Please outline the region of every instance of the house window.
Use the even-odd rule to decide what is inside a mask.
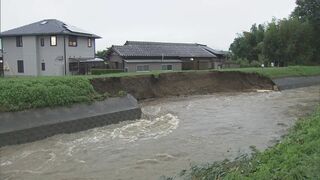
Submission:
[[[139,72],[143,71],[141,72],[145,71],[149,71],[149,65],[137,65],[137,71],[141,71]]]
[[[55,36],[51,36],[50,39],[50,46],[57,46],[57,36],[53,35]]]
[[[76,47],[77,45],[77,37],[75,36],[69,36],[69,40],[68,45],[72,47]]]
[[[24,73],[24,65],[23,60],[18,60],[17,63],[18,67],[17,65],[18,69],[18,73]]]
[[[171,65],[162,65],[162,70],[173,70],[173,66]]]
[[[44,47],[45,43],[44,38],[41,38],[40,41],[41,47]]]
[[[88,38],[88,47],[92,47],[92,38]]]
[[[23,45],[23,43],[22,36],[17,36],[16,39],[16,46],[18,47],[22,47]]]
[[[41,63],[41,67],[42,71],[45,71],[45,63],[43,63],[45,62]]]

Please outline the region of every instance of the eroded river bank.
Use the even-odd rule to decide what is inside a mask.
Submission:
[[[179,173],[182,169],[189,168],[191,163],[198,164],[216,161],[227,158],[231,159],[241,154],[249,152],[249,146],[253,145],[262,150],[274,144],[295,122],[298,118],[312,111],[315,104],[320,103],[320,85],[310,87],[277,92],[243,93],[218,93],[214,95],[168,98],[146,101],[142,103],[144,118],[136,121],[107,126],[69,135],[59,135],[40,141],[22,145],[4,147],[0,149],[0,176],[4,179],[142,179],[158,179],[162,175],[173,176]]]

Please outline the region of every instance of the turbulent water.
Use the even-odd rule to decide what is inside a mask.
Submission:
[[[311,87],[277,92],[235,93],[224,93],[212,95],[175,98],[155,100],[142,103],[144,117],[140,120],[113,125],[73,134],[58,135],[41,141],[21,145],[5,147],[0,149],[0,179],[122,179],[159,179],[161,175],[172,176],[176,175],[182,170],[188,168],[193,164],[198,164],[221,160],[225,158],[233,158],[244,153],[248,153],[251,145],[255,146],[262,150],[275,143],[298,118],[313,110],[314,105],[320,102],[320,86]]]

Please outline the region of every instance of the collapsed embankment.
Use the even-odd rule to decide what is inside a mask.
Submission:
[[[136,100],[141,100],[151,98],[158,98],[170,96],[191,95],[208,94],[216,92],[227,92],[250,91],[258,89],[262,89],[273,90],[275,85],[272,80],[254,73],[228,72],[184,72],[179,73],[165,73],[157,76],[153,75],[132,76],[122,77],[110,77],[112,78],[101,77],[92,79],[86,84],[91,90],[85,95],[89,95],[97,92],[101,94],[108,94],[108,96],[119,96],[122,91],[133,95],[136,99],[129,95],[124,97],[110,98],[104,101],[96,102],[90,105],[83,104],[75,105],[71,107],[63,107],[40,109],[34,109],[17,112],[0,113],[0,146],[24,143],[42,139],[56,134],[76,132],[96,127],[102,126],[127,120],[139,119],[141,116],[141,110]],[[35,99],[28,99],[24,103],[31,104],[42,96],[35,96]],[[45,96],[40,100],[47,102],[51,96]],[[47,79],[51,84],[57,80]],[[25,90],[33,85],[24,85]],[[43,90],[41,95],[46,94]],[[58,100],[62,99],[61,96]]]
[[[274,82],[268,78],[255,73],[229,72],[178,72],[174,73],[164,73],[157,76],[153,75],[128,76],[126,77],[108,77],[91,79],[91,83],[96,91],[99,93],[107,93],[113,96],[122,91],[124,91],[132,95],[139,100],[151,98],[158,98],[170,96],[195,95],[208,94],[218,92],[235,92],[250,91],[260,89],[273,90],[275,86]]]

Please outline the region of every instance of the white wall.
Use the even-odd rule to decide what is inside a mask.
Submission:
[[[3,47],[4,55],[3,53],[4,61],[4,66],[10,69],[8,70],[10,71],[5,71],[5,75],[24,75],[22,74],[18,74],[17,71],[17,60],[23,60],[23,47],[16,47],[16,38],[14,37],[4,37],[6,38],[2,38],[3,42]]]
[[[125,63],[125,68],[127,68],[128,72],[136,72],[137,70],[137,66],[140,65],[148,65],[149,67],[149,71],[157,71],[162,70],[162,65],[172,65],[173,71],[177,71],[181,70],[181,63]]]
[[[16,47],[16,37],[3,37],[4,61],[4,65],[9,67],[11,71],[5,71],[5,75],[14,76],[18,75],[19,76],[59,76],[64,75],[65,68],[64,61],[64,35],[57,35],[57,46],[50,46],[50,36],[23,36],[23,47]],[[67,74],[70,74],[68,65],[69,63],[69,58],[95,58],[95,41],[96,40],[92,39],[92,47],[88,47],[88,37],[78,37],[77,47],[68,47],[68,37],[66,34],[65,38],[66,48]],[[24,60],[24,73],[17,73],[17,60]],[[45,64],[45,69],[43,72],[40,65],[44,62]],[[44,38],[44,47],[41,46],[41,38]]]
[[[64,58],[63,60],[64,52],[64,43],[63,36],[57,36],[57,46],[50,46],[50,36],[39,36],[37,37],[38,57],[39,62],[38,66],[40,74],[40,75],[45,76],[55,76],[64,75]],[[41,67],[41,63],[45,62],[45,71],[42,71]],[[41,43],[41,38],[44,38],[44,45],[42,48]]]
[[[38,66],[39,65],[37,57],[37,51],[36,36],[24,36],[23,39],[22,55],[23,57],[22,59],[24,63],[24,71],[23,75],[30,76],[37,76],[39,75],[39,71]]]

